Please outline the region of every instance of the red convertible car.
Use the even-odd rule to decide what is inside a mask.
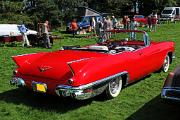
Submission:
[[[140,79],[141,78],[155,71],[162,70],[167,73],[169,65],[172,61],[174,50],[174,42],[156,42],[150,41],[148,36],[146,32],[142,31],[134,30],[111,30],[111,38],[107,41],[88,46],[83,47],[75,46],[64,46],[64,50],[60,50],[52,52],[44,52],[14,56],[12,57],[18,67],[14,72],[13,79],[9,82],[20,87],[26,87],[34,91],[39,92],[53,94],[65,97],[69,96],[76,99],[81,100],[90,98],[103,93],[109,98],[114,98],[118,96],[123,86],[125,86]]]

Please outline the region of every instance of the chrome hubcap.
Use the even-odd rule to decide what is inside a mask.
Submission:
[[[110,90],[112,94],[114,94],[118,91],[119,87],[119,82],[120,82],[117,77],[115,80],[111,81],[110,86]]]
[[[166,57],[164,63],[164,70],[165,72],[168,71],[169,67],[169,57]]]

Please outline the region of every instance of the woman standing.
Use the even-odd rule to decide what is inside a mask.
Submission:
[[[152,30],[152,31],[156,31],[157,23],[157,18],[155,14],[153,14],[151,18]]]
[[[78,25],[76,21],[76,19],[73,19],[71,23],[70,22],[70,26],[72,31],[73,37],[75,37],[75,35],[78,29]]]

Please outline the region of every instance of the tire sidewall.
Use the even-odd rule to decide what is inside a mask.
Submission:
[[[110,89],[111,89],[110,86],[111,82],[109,83],[107,87],[106,92],[107,97],[111,99],[111,98],[115,98],[116,97],[120,94],[122,87],[122,77],[120,76],[114,79],[118,79],[119,81],[119,86],[117,91],[115,91],[117,92],[113,94]]]
[[[168,71],[170,64],[170,59],[169,55],[166,55],[166,56],[163,63],[162,70],[164,72],[168,72]],[[166,68],[165,62],[166,58],[168,61],[168,68]]]

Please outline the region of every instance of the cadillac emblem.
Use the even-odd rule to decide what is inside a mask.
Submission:
[[[38,67],[40,72],[44,72],[52,68],[53,67],[47,66],[41,66],[39,67]]]

